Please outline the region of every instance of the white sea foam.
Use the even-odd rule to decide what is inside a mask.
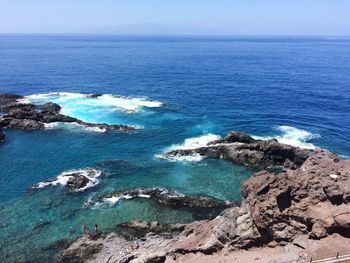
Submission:
[[[72,176],[69,176],[63,173],[63,174],[60,175],[56,177],[56,179],[52,181],[46,181],[40,182],[36,185],[32,187],[34,188],[43,188],[49,186],[66,185],[69,180]]]
[[[204,158],[204,157],[197,153],[192,153],[194,154],[186,155],[174,155],[168,156],[165,154],[161,154],[155,155],[156,158],[163,159],[173,162],[179,161],[190,162],[199,162],[203,160]]]
[[[149,198],[152,196],[145,194],[139,194],[138,197],[143,198]]]
[[[113,108],[116,110],[121,110],[130,113],[134,113],[142,111],[142,107],[151,108],[160,107],[164,104],[161,102],[152,100],[148,100],[143,97],[138,97],[134,98],[130,97],[115,96],[111,94],[104,94],[100,96],[95,97],[91,97],[91,94],[87,94],[64,92],[50,92],[52,93],[36,94],[30,95],[23,98],[19,100],[19,102],[26,103],[44,103],[50,101],[57,103],[62,107],[62,113],[68,113],[72,111],[72,106],[74,110],[75,109],[80,106],[102,107],[109,108]]]
[[[183,149],[193,149],[207,146],[209,142],[211,142],[220,139],[221,137],[217,135],[209,133],[209,134],[202,135],[197,137],[193,137],[185,139],[185,141],[181,144],[174,144],[169,147],[166,151],[168,152],[169,151]]]
[[[83,125],[80,124],[76,122],[54,122],[52,123],[45,123],[44,125],[45,129],[53,129],[51,130],[60,129],[66,129],[75,131],[79,131],[83,130],[85,131],[102,133],[107,131],[106,130],[105,128],[95,127],[90,127]]]
[[[99,182],[100,181],[96,178],[99,177],[101,175],[101,171],[93,169],[91,170],[79,170],[80,173],[84,176],[89,179],[89,181],[86,186],[81,188],[77,189],[77,191],[83,191],[89,188],[96,186]],[[93,176],[91,176],[91,171],[93,171]]]
[[[131,199],[134,197],[130,195],[123,195],[121,196],[112,196],[107,198],[103,198],[103,202],[108,203],[111,205],[113,205],[120,201],[120,200]]]
[[[302,148],[310,149],[314,149],[318,147],[308,141],[312,139],[318,138],[321,136],[320,135],[312,133],[308,131],[300,129],[295,127],[283,125],[284,126],[279,126],[275,128],[275,129],[281,133],[283,133],[281,135],[273,136],[253,136],[254,139],[260,139],[265,140],[275,138],[281,143],[282,143]]]
[[[188,155],[166,155],[167,152],[176,150],[187,149],[193,149],[202,147],[206,147],[210,141],[211,142],[220,139],[221,137],[217,135],[209,133],[210,134],[200,135],[202,136],[188,138],[181,144],[174,144],[169,147],[165,149],[164,153],[155,155],[156,158],[165,159],[169,161],[174,161],[197,162],[202,161],[204,157],[197,153],[193,153]]]
[[[101,175],[101,171],[93,169],[82,169],[78,170],[73,170],[65,172],[64,172],[59,175],[53,180],[40,182],[32,187],[34,189],[42,188],[50,186],[56,186],[60,185],[64,186],[68,183],[69,179],[73,177],[74,175],[72,174],[78,173],[83,176],[90,180],[89,181],[86,186],[83,187],[75,190],[76,191],[83,191],[89,188],[93,187],[99,183],[98,179],[96,178]]]
[[[130,195],[126,194],[124,195],[119,195],[107,197],[103,198],[102,201],[94,203],[90,197],[86,203],[85,202],[85,207],[90,207],[93,209],[103,207],[106,205],[112,206],[119,202],[123,200],[127,200],[137,198],[147,198],[147,199],[151,197],[150,195],[146,194]]]

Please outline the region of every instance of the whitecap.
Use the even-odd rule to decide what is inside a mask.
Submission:
[[[275,136],[251,136],[255,139],[267,140],[270,139],[275,138],[281,143],[307,149],[314,149],[318,147],[307,141],[318,138],[321,136],[319,134],[315,134],[305,130],[290,126],[284,125],[281,126],[277,126],[275,129],[281,133],[283,133],[282,134]]]

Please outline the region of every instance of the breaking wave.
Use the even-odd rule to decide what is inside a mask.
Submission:
[[[125,111],[129,113],[135,113],[141,111],[143,107],[150,108],[160,107],[163,105],[162,102],[149,100],[143,97],[139,97],[133,98],[129,97],[117,96],[110,94],[84,94],[80,93],[60,92],[50,92],[52,93],[35,94],[27,96],[20,100],[21,102],[26,103],[45,103],[49,101],[55,102],[61,106],[64,114],[69,115],[70,107],[68,106],[81,106],[104,107],[113,108],[116,110],[120,110]]]
[[[183,149],[193,149],[202,147],[206,147],[210,141],[211,142],[219,139],[222,138],[218,135],[213,134],[209,133],[209,134],[202,135],[197,137],[193,137],[185,139],[185,141],[181,144],[174,144],[167,148],[167,152],[169,151]]]
[[[80,130],[92,132],[97,132],[101,133],[106,132],[106,129],[105,128],[97,127],[90,127],[80,124],[76,122],[55,122],[51,123],[44,123],[45,129],[53,130],[60,129],[66,129],[76,131],[74,130],[82,131]]]
[[[314,149],[318,147],[308,141],[318,138],[321,136],[319,134],[315,134],[305,130],[290,126],[283,125],[275,128],[280,134],[275,136],[253,136],[254,139],[260,139],[265,140],[275,138],[281,143],[282,143],[302,148],[309,149]]]
[[[207,147],[208,143],[219,139],[222,138],[218,135],[213,134],[209,133],[210,134],[200,135],[202,136],[188,138],[181,144],[174,144],[169,147],[167,147],[163,153],[155,155],[156,158],[165,159],[169,161],[176,161],[197,162],[202,161],[204,157],[197,153],[189,154],[191,155],[168,156],[164,153],[171,151],[183,149],[193,149],[203,147]]]
[[[63,92],[53,92],[51,93],[47,93],[30,95],[18,100],[18,102],[23,103],[44,104],[50,102],[58,104],[61,108],[60,113],[83,121],[89,123],[100,124],[98,123],[113,125],[141,126],[138,124],[137,115],[150,110],[147,109],[161,107],[164,103],[157,101],[151,100],[141,97],[127,97],[117,96],[110,94],[87,94]],[[104,129],[87,128],[83,130],[99,132],[104,132]],[[54,124],[53,127],[68,128],[71,127],[67,124],[61,125]]]
[[[101,175],[101,171],[93,169],[81,169],[79,170],[73,170],[65,172],[62,173],[52,180],[43,181],[31,187],[31,189],[38,189],[53,186],[57,186],[59,185],[66,186],[70,179],[76,176],[81,176],[85,177],[88,181],[83,187],[73,190],[78,192],[83,191],[89,188],[96,186],[99,182],[97,178]]]

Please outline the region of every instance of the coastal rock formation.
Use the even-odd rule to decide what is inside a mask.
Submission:
[[[300,148],[280,143],[276,139],[266,140],[256,140],[244,133],[240,132],[231,132],[228,136],[221,140],[217,140],[209,143],[206,147],[191,149],[180,149],[171,151],[165,154],[168,157],[177,157],[198,154],[203,157],[210,158],[220,158],[229,160],[236,163],[246,165],[253,168],[260,169],[264,169],[275,166],[283,166],[294,169],[298,167],[310,156],[314,154],[314,150]]]
[[[98,184],[98,180],[97,179],[101,174],[100,170],[90,169],[81,170],[69,172],[65,172],[56,177],[55,179],[51,180],[44,181],[32,186],[31,189],[37,189],[52,186],[62,185],[67,187],[71,191],[77,192],[78,191],[83,191],[94,186]]]
[[[206,255],[225,251],[229,253],[243,248],[248,249],[255,247],[273,247],[283,245],[296,244],[299,250],[303,250],[303,244],[315,242],[332,236],[350,239],[350,160],[344,160],[332,153],[322,150],[305,150],[280,144],[276,140],[262,141],[252,140],[248,137],[236,134],[230,137],[230,142],[226,139],[211,144],[206,148],[195,149],[194,151],[219,158],[222,153],[229,159],[255,167],[266,167],[270,165],[282,165],[288,163],[280,173],[276,174],[265,171],[260,171],[242,184],[242,192],[243,198],[241,206],[228,208],[214,219],[194,222],[183,227],[179,234],[173,234],[169,237],[151,232],[157,232],[149,227],[150,232],[143,238],[131,241],[115,233],[111,233],[96,240],[91,240],[86,237],[80,238],[75,242],[60,255],[60,261],[66,262],[172,262],[186,254],[201,254]],[[254,162],[247,161],[253,156],[257,156]],[[301,243],[300,237],[306,238],[305,242]],[[213,151],[215,155],[209,155]]]
[[[181,207],[185,206],[192,207],[203,207],[207,208],[222,207],[226,207],[234,204],[229,202],[218,200],[209,196],[201,195],[185,195],[181,193],[173,191],[168,190],[164,188],[138,188],[121,192],[117,192],[105,195],[98,200],[100,201],[112,199],[114,200],[119,199],[144,198],[149,198],[154,199],[163,204],[175,207]]]
[[[10,94],[0,94],[0,112],[5,113],[0,118],[0,128],[28,129],[45,129],[45,124],[57,122],[66,123],[75,123],[82,126],[92,128],[97,128],[105,130],[131,131],[136,129],[135,127],[123,125],[112,125],[101,123],[97,124],[93,123],[88,123],[83,121],[60,113],[61,108],[57,103],[49,102],[43,105],[37,105],[29,103],[22,103],[18,101],[24,98],[20,95]]]
[[[145,198],[149,200],[157,202],[163,206],[169,206],[175,209],[186,209],[192,212],[194,219],[212,218],[216,217],[220,212],[229,207],[237,206],[235,203],[216,199],[212,197],[204,195],[187,195],[162,188],[138,188],[120,192],[110,193],[97,198],[96,200],[90,200],[86,203],[86,207],[96,207],[102,204],[114,204],[122,200],[128,200],[138,198]]]

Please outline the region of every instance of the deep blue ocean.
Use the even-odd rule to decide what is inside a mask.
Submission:
[[[276,137],[283,142],[307,148],[322,147],[349,159],[350,151],[350,38],[297,37],[173,37],[26,35],[0,35],[0,91],[25,95],[27,101],[42,103],[53,101],[61,105],[64,113],[86,121],[134,125],[141,128],[135,132],[125,133],[88,130],[78,127],[53,125],[42,131],[5,130],[6,142],[0,146],[0,262],[50,262],[57,249],[47,246],[58,240],[73,239],[81,235],[81,224],[97,224],[105,231],[113,229],[116,224],[134,219],[172,223],[185,223],[200,219],[190,211],[168,208],[148,199],[126,200],[92,209],[86,206],[87,201],[106,193],[140,187],[163,187],[187,194],[204,194],[226,200],[240,201],[240,183],[255,172],[244,167],[221,160],[199,160],[195,158],[169,160],[162,158],[164,151],[177,148],[196,147],[216,138],[225,136],[230,130],[240,130],[262,138]],[[88,168],[102,170],[98,185],[82,192],[72,193],[60,186],[28,191],[31,186],[44,180],[55,178],[63,172]],[[94,93],[106,94],[98,99],[89,99],[84,95]]]

